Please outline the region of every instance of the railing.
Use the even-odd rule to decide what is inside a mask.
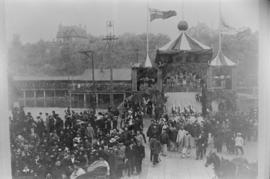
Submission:
[[[199,92],[201,91],[201,87],[196,86],[184,85],[186,86],[182,85],[174,85],[170,86],[163,84],[163,90],[167,92]]]
[[[96,95],[93,93],[72,93],[71,96],[68,94],[64,96],[50,96],[34,97],[26,96],[25,98],[21,97],[17,99],[17,100],[21,106],[30,107],[65,107],[70,106],[74,108],[84,108],[93,107],[95,106],[99,108],[107,108],[111,103],[117,106],[124,101],[124,96],[128,97],[130,93],[121,92],[117,92],[119,93],[97,93]],[[109,96],[113,94],[112,98]],[[113,100],[112,103],[111,102],[110,100]]]

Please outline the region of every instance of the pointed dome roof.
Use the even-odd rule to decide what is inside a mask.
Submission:
[[[152,68],[152,64],[150,59],[149,56],[150,55],[147,55],[146,60],[144,64],[144,67],[148,68]]]
[[[210,66],[220,67],[221,66],[234,66],[237,64],[235,63],[223,54],[221,50],[219,50],[215,58],[210,62]]]
[[[171,41],[162,47],[158,49],[160,53],[173,53],[181,51],[187,51],[198,52],[207,50],[211,50],[211,48],[190,37],[186,32],[181,32],[179,36],[175,39]]]
[[[188,35],[186,31],[188,29],[188,25],[186,21],[180,21],[177,27],[179,29],[180,33],[177,38],[172,40],[168,43],[162,47],[158,49],[158,52],[161,53],[177,53],[181,51],[184,51],[199,52],[211,50],[211,48],[201,43]]]

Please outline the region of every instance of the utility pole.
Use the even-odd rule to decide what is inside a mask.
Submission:
[[[102,39],[105,41],[106,41],[106,46],[105,46],[107,54],[107,58],[111,58],[111,54],[113,50],[113,47],[115,40],[119,39],[115,36],[114,31],[114,25],[112,21],[107,21],[106,24],[106,34],[107,32],[106,36]],[[112,107],[113,103],[113,97],[112,93],[113,85],[113,75],[112,62],[108,63],[110,64],[110,85],[111,83],[110,88],[110,104]]]
[[[83,50],[78,52],[85,55],[89,58],[91,58],[92,66],[91,64],[92,68],[92,81],[93,85],[94,99],[96,95],[95,79],[95,75],[94,70],[95,70],[94,65],[94,56],[93,58],[94,51],[90,50]],[[98,102],[94,102],[93,104],[94,114],[96,111],[96,103]]]

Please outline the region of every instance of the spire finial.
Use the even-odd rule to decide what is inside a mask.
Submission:
[[[178,23],[178,25],[177,26],[180,31],[186,31],[188,28],[188,23],[186,21],[182,20]]]

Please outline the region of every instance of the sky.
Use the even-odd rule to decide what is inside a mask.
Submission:
[[[6,0],[6,22],[7,38],[9,42],[12,38],[14,34],[19,34],[23,42],[35,42],[41,39],[46,40],[50,40],[55,39],[59,24],[66,25],[86,25],[88,33],[93,35],[102,36],[106,35],[106,21],[111,20],[114,22],[115,35],[119,35],[127,32],[139,34],[146,32],[147,12],[147,0],[45,0]],[[212,28],[218,28],[219,19],[219,0],[148,0],[148,7],[163,10],[176,10],[177,16],[164,20],[160,19],[152,21],[149,25],[150,32],[156,34],[161,33],[166,34],[171,38],[175,37],[179,32],[176,27],[179,21],[183,18],[187,21],[190,27],[195,25],[200,22],[205,23]],[[254,0],[221,0],[221,9],[223,17],[227,24],[236,28],[245,27],[250,27],[253,31],[258,30],[259,23],[258,12],[258,1]]]

